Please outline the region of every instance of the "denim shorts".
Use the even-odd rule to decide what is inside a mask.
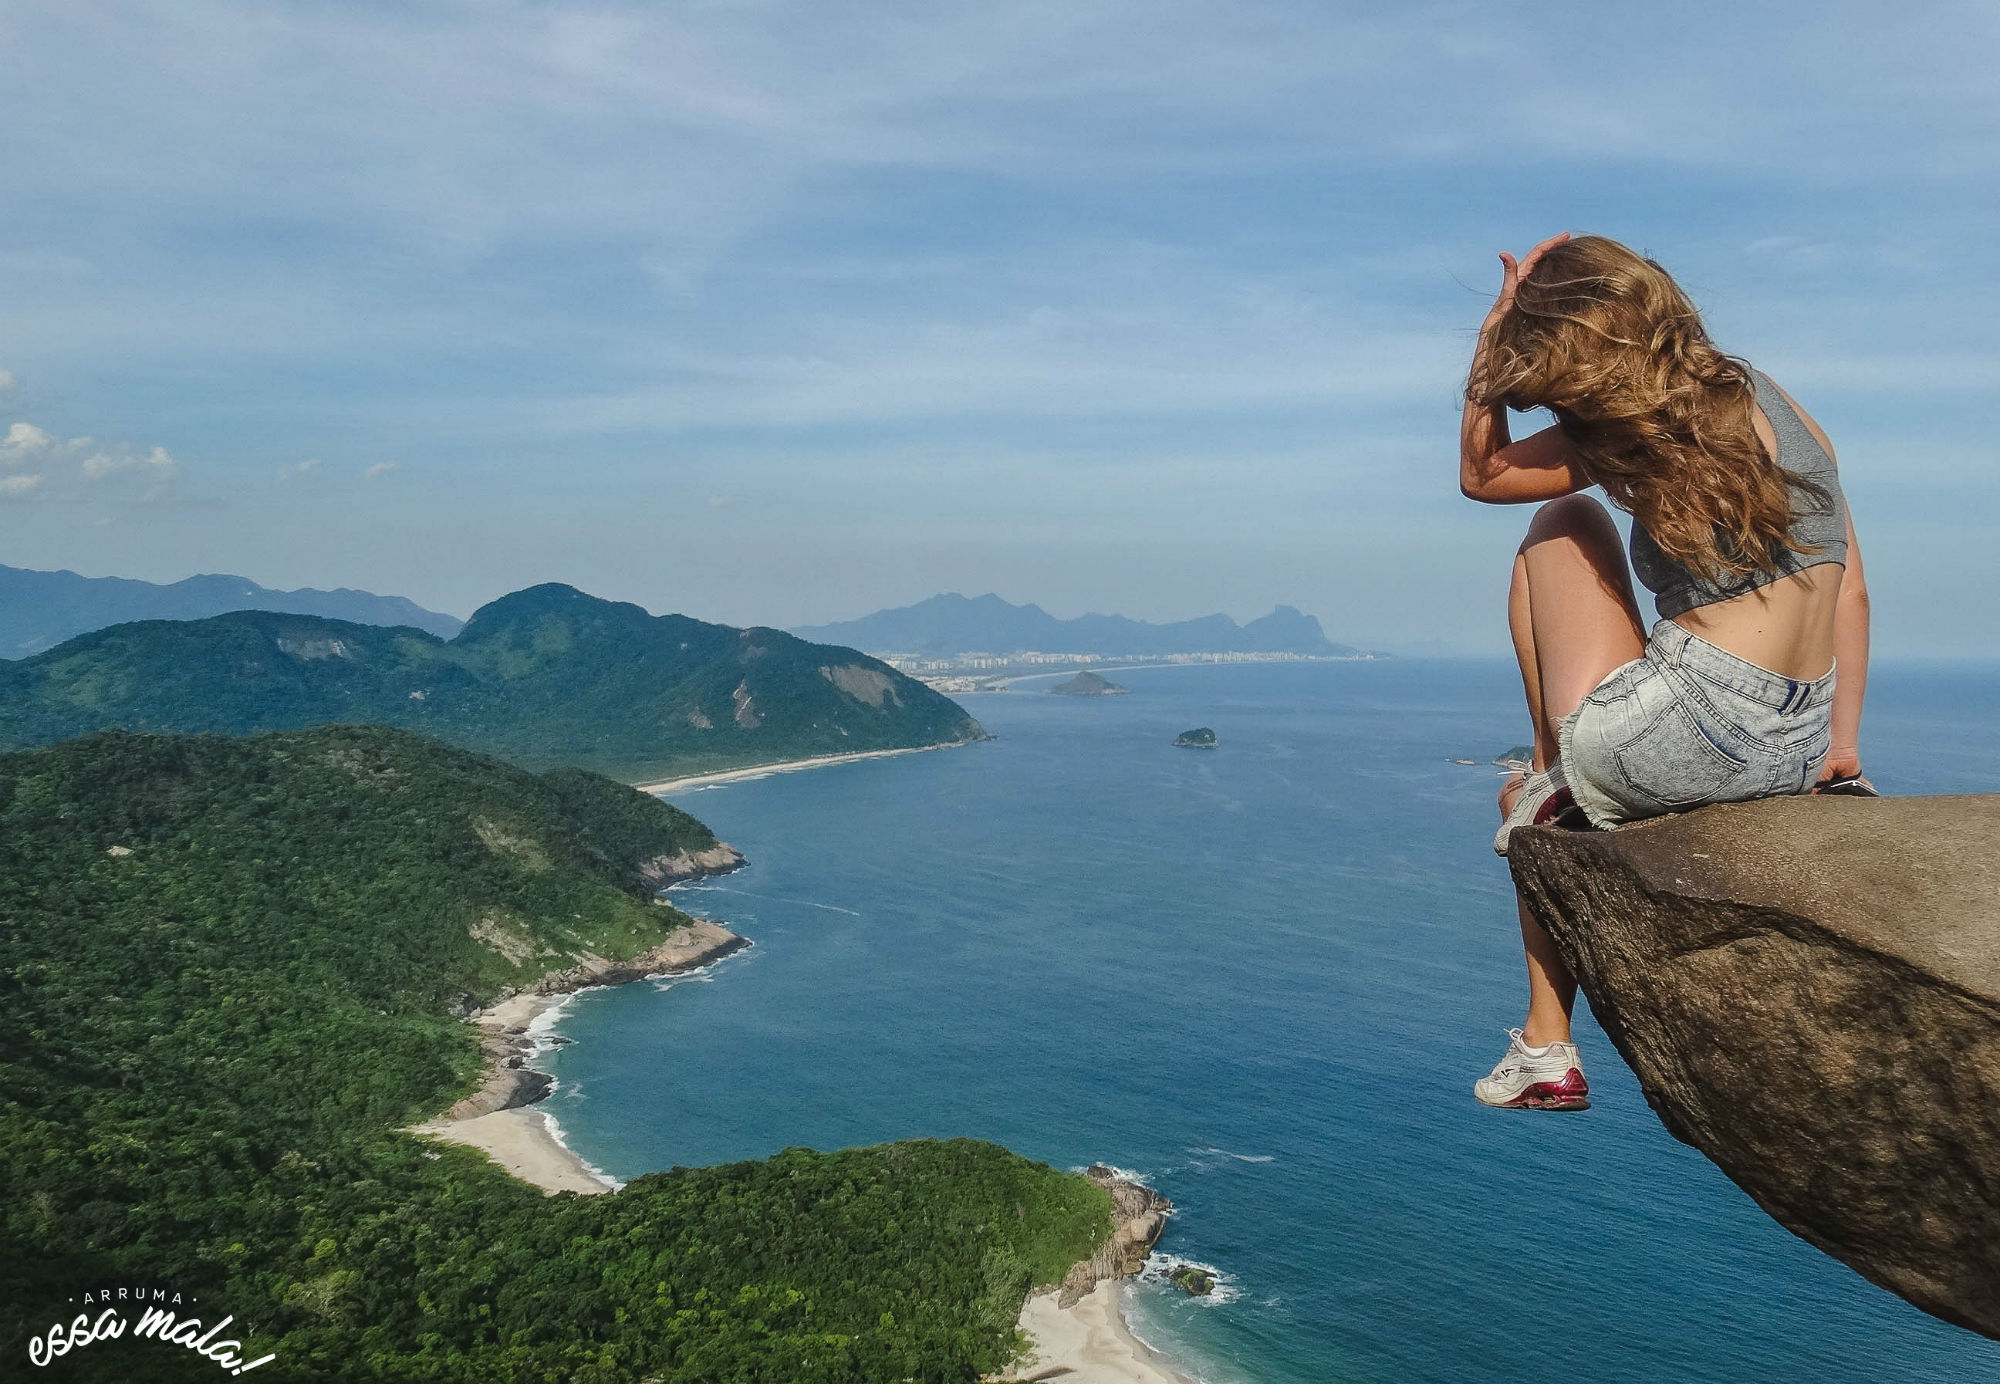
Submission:
[[[1814,784],[1828,753],[1835,670],[1807,683],[1768,671],[1695,636],[1669,619],[1655,625],[1645,655],[1614,670],[1557,728],[1561,764],[1574,798],[1594,826],[1605,827],[1709,804],[1804,793]]]

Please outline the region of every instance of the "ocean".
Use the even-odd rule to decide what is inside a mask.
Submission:
[[[1929,1318],[1783,1231],[1697,1153],[1667,1136],[1595,1024],[1579,1024],[1595,1107],[1573,1117],[1488,1111],[1469,1095],[1520,1020],[1525,988],[1506,864],[1491,854],[1497,753],[1527,738],[1515,672],[1502,662],[1401,661],[1138,669],[1113,675],[1131,696],[1057,698],[1037,684],[964,702],[997,738],[979,745],[686,791],[674,797],[750,857],[743,872],[674,891],[677,904],[746,934],[756,945],[700,976],[585,993],[563,1014],[550,1111],[580,1155],[623,1179],[658,1169],[913,1137],[976,1135],[1066,1168],[1102,1161],[1136,1173],[1177,1203],[1161,1256],[1212,1267],[1223,1286],[1208,1300],[1144,1279],[1129,1290],[1135,1331],[1208,1384],[1530,1381],[2000,1381],[2000,1346]],[[1876,670],[1863,739],[1868,771],[1888,793],[2000,792],[2000,669],[1890,664]],[[1174,749],[1171,739],[1198,724],[1215,728],[1219,749]]]

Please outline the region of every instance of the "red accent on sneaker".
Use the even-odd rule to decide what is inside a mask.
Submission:
[[[1589,1108],[1588,1085],[1582,1073],[1576,1068],[1570,1068],[1560,1082],[1539,1082],[1530,1085],[1517,1097],[1507,1107],[1555,1111],[1575,1111]]]
[[[1551,794],[1537,810],[1531,824],[1538,826],[1552,823],[1576,806],[1572,791],[1567,785]]]

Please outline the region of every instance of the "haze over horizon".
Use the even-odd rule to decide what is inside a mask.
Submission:
[[[1992,657],[2000,645],[2000,481],[1989,430],[2000,288],[1990,257],[2000,126],[2000,15],[1969,3],[1825,6],[1808,16],[1719,5],[1594,7],[1541,27],[1490,8],[1005,4],[949,15],[769,2],[666,12],[632,3],[341,8],[196,0],[114,7],[29,0],[0,19],[10,132],[0,163],[0,563],[171,582],[198,572],[238,573],[272,588],[355,586],[456,614],[540,581],[730,624],[823,625],[955,590],[1157,622],[1298,606],[1344,643],[1504,653],[1504,569],[1527,515],[1464,502],[1454,486],[1457,398],[1472,334],[1498,279],[1494,255],[1563,228],[1615,235],[1657,256],[1696,294],[1720,343],[1775,374],[1833,434],[1866,555],[1883,653]]]

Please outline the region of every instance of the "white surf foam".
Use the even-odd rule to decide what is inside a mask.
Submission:
[[[1138,1277],[1140,1281],[1185,1296],[1191,1303],[1206,1307],[1218,1307],[1237,1300],[1243,1294],[1238,1280],[1218,1267],[1183,1255],[1155,1250],[1148,1258]],[[1208,1295],[1185,1294],[1183,1290],[1170,1282],[1167,1276],[1171,1270],[1183,1266],[1199,1270],[1209,1275],[1216,1285]]]
[[[553,1113],[544,1107],[540,1111],[551,1139],[578,1160],[589,1176],[613,1191],[623,1190],[625,1183],[583,1158],[569,1145],[559,1122]]]

